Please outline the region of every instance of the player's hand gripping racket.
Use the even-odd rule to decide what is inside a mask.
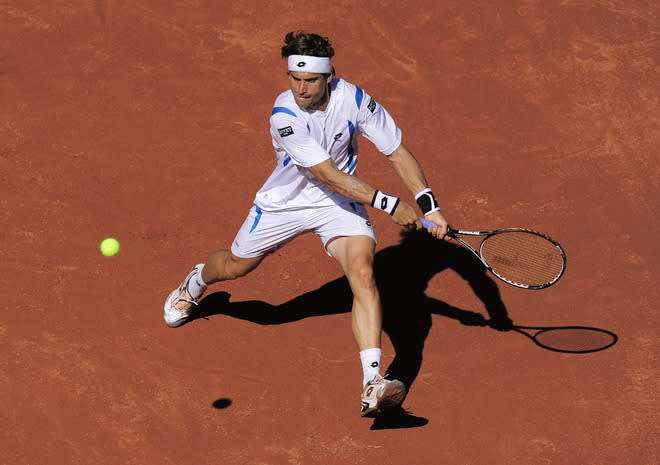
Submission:
[[[507,283],[521,288],[538,290],[548,287],[557,282],[563,274],[566,266],[566,255],[560,244],[544,234],[532,230],[520,228],[508,228],[489,231],[467,231],[448,228],[448,236],[457,241],[469,250],[498,278]],[[483,239],[477,249],[459,236],[482,236]],[[434,222],[421,218],[422,225],[426,228],[437,226]]]

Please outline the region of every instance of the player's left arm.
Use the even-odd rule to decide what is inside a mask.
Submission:
[[[401,143],[388,157],[393,168],[403,182],[413,195],[417,195],[430,187],[426,179],[421,166],[412,153]],[[424,216],[438,225],[437,228],[429,228],[429,232],[437,238],[441,238],[446,237],[448,225],[448,222],[438,208]],[[431,193],[432,200],[428,200],[432,202],[437,202]],[[431,205],[432,208],[437,205]]]

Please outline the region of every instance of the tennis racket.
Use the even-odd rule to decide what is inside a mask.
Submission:
[[[546,288],[557,282],[564,273],[566,265],[566,255],[560,244],[544,234],[529,229],[517,228],[508,228],[489,231],[467,231],[448,228],[448,236],[463,245],[475,255],[491,273],[501,280],[509,284],[520,288],[537,290]],[[460,236],[483,236],[481,242],[477,249]],[[423,226],[427,229],[437,225],[431,221],[420,218]]]
[[[602,329],[580,326],[548,327],[540,327],[514,326],[513,329],[517,332],[524,335],[532,340],[537,345],[545,349],[558,352],[577,354],[586,353],[590,353],[606,349],[614,345],[618,339],[617,335],[610,331]]]

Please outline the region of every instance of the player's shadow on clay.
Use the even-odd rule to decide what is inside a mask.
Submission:
[[[474,256],[461,246],[445,241],[439,241],[424,231],[405,231],[399,244],[383,249],[376,254],[374,268],[383,306],[383,329],[390,339],[395,350],[395,357],[386,372],[390,379],[398,379],[404,382],[409,391],[421,368],[424,345],[432,325],[432,315],[442,315],[469,326],[488,326],[500,330],[510,330],[512,326],[501,298],[497,285]],[[258,300],[231,302],[229,293],[217,292],[209,295],[201,301],[191,320],[222,314],[264,325],[282,324],[311,317],[350,312],[352,304],[352,294],[346,278],[342,277],[277,306]],[[485,307],[488,318],[479,313],[455,307],[444,302],[427,296],[425,292],[429,282],[436,274],[448,269],[453,270],[466,281]],[[371,429],[411,427],[426,424],[426,419],[396,412],[388,418],[378,417]]]

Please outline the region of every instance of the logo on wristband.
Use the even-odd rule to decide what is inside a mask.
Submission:
[[[391,215],[393,214],[397,207],[399,203],[399,198],[394,196],[388,195],[376,189],[373,199],[372,198],[371,206],[386,212]]]

